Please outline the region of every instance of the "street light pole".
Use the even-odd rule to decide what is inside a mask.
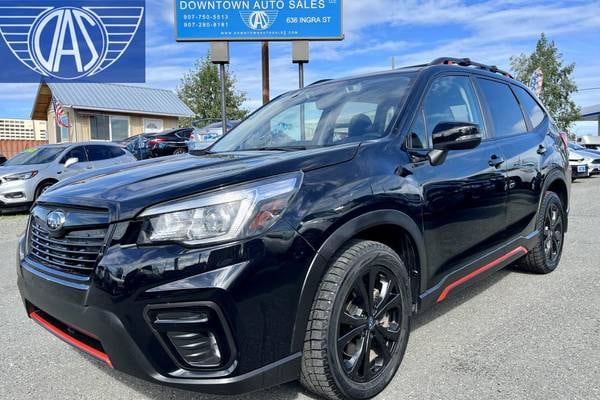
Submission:
[[[222,128],[223,134],[227,134],[226,97],[225,89],[226,91],[226,72],[225,65],[229,63],[230,59],[229,52],[229,42],[211,42],[211,63],[219,65],[221,89],[221,106]]]

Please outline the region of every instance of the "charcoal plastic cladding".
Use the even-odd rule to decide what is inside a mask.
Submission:
[[[100,229],[77,231],[71,232],[60,238],[52,237],[46,228],[38,223],[32,218],[29,231],[29,257],[38,262],[48,267],[62,271],[80,275],[89,276],[96,265],[97,259],[101,251],[106,233],[106,229]]]

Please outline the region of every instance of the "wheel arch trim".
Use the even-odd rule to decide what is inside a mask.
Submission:
[[[381,225],[394,225],[404,229],[411,237],[415,243],[421,269],[420,277],[421,281],[419,287],[423,286],[422,281],[427,275],[425,271],[427,265],[426,260],[425,245],[423,236],[417,224],[406,214],[400,211],[391,209],[383,209],[365,213],[345,223],[332,233],[322,244],[313,258],[306,274],[302,287],[298,303],[293,331],[291,347],[292,352],[301,351],[303,347],[304,337],[312,303],[322,277],[326,271],[331,259],[342,245],[362,231]],[[418,301],[417,297],[414,301]]]

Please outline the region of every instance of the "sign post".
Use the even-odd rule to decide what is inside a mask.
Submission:
[[[226,77],[225,72],[225,65],[229,63],[230,59],[229,54],[229,42],[211,42],[211,63],[219,65],[221,86],[221,107],[222,127],[223,135],[227,133],[226,97],[225,92],[226,88],[225,81]]]
[[[309,41],[294,41],[292,44],[292,62],[299,65],[299,88],[304,88],[304,64],[309,62]]]

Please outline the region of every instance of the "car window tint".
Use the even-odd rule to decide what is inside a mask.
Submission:
[[[122,156],[125,154],[124,150],[120,148],[116,147],[112,146],[114,147],[109,147],[110,155],[111,153],[111,158],[114,158]]]
[[[541,108],[537,102],[527,91],[522,88],[517,86],[513,86],[519,100],[528,114],[534,130],[536,128],[541,124],[544,119],[546,115],[542,108]]]
[[[423,149],[429,147],[428,138],[426,129],[424,116],[422,110],[420,110],[406,138],[406,147],[412,149]]]
[[[82,146],[77,146],[69,151],[61,160],[61,163],[64,164],[68,159],[73,158],[77,158],[79,163],[80,162],[87,162],[88,160],[87,154]]]
[[[423,102],[423,109],[425,116],[425,124],[428,135],[430,137],[435,128],[439,123],[450,122],[464,122],[478,124],[483,135],[484,128],[482,114],[470,79],[465,76],[446,76],[437,79],[433,82]]]
[[[109,146],[95,145],[91,145],[86,147],[91,161],[99,161],[108,159],[112,158],[111,151]]]
[[[513,93],[508,85],[494,81],[483,79],[477,79],[483,94],[483,97],[487,103],[491,116],[496,136],[499,137],[522,133],[527,131],[525,120],[520,107]]]

